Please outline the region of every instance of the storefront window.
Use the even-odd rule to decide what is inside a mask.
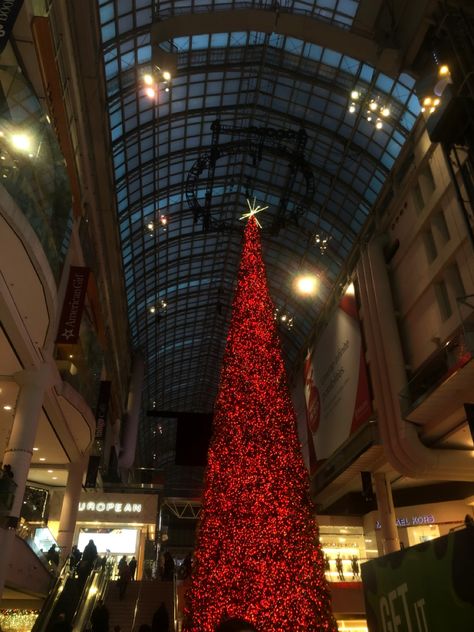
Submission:
[[[360,581],[360,564],[367,560],[366,544],[362,527],[346,526],[348,527],[334,527],[320,526],[320,539],[326,563],[326,578],[330,581]]]

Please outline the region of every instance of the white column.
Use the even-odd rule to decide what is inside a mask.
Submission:
[[[82,487],[83,478],[88,458],[84,457],[79,461],[70,463],[67,482],[62,505],[59,523],[58,536],[58,544],[61,549],[61,560],[65,560],[70,553],[72,546],[74,533],[77,520],[78,508]]]
[[[381,526],[381,530],[384,554],[400,550],[400,544],[398,536],[398,531],[391,487],[385,473],[374,473],[375,490],[379,515],[379,519]]]
[[[46,388],[53,384],[53,368],[47,364],[43,364],[38,367],[23,371],[15,375],[15,379],[20,386],[19,396],[17,401],[12,429],[8,445],[3,457],[3,465],[10,464],[13,475],[13,481],[17,484],[13,505],[9,514],[12,528],[0,527],[0,577],[0,594],[3,593],[15,532],[13,524],[19,519],[38,426]]]

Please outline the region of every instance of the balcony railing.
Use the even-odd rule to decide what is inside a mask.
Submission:
[[[64,260],[69,244],[72,226],[72,213],[71,196],[65,164],[48,118],[27,80],[18,67],[2,65],[0,71],[0,183],[7,190],[31,225],[42,245],[56,280],[59,280]]]
[[[471,316],[454,335],[442,344],[414,374],[399,395],[400,405],[403,416],[406,416],[418,406],[443,383],[471,360],[474,356],[474,320]]]

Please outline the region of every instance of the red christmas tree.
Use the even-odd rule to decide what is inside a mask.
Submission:
[[[332,616],[317,528],[309,495],[309,483],[297,436],[295,412],[289,394],[272,304],[268,291],[257,222],[251,214],[245,231],[243,251],[214,416],[214,430],[209,452],[203,505],[195,555],[195,565],[188,597],[186,631],[191,632],[211,632],[223,618],[237,616],[248,620],[262,632],[317,632],[337,630]]]

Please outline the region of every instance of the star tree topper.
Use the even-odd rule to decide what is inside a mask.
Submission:
[[[263,207],[259,206],[256,202],[256,198],[254,197],[252,203],[247,197],[247,204],[250,212],[244,214],[239,218],[240,220],[254,216],[258,213],[268,209],[268,205]],[[260,228],[263,228],[256,217],[255,220],[257,224]]]

